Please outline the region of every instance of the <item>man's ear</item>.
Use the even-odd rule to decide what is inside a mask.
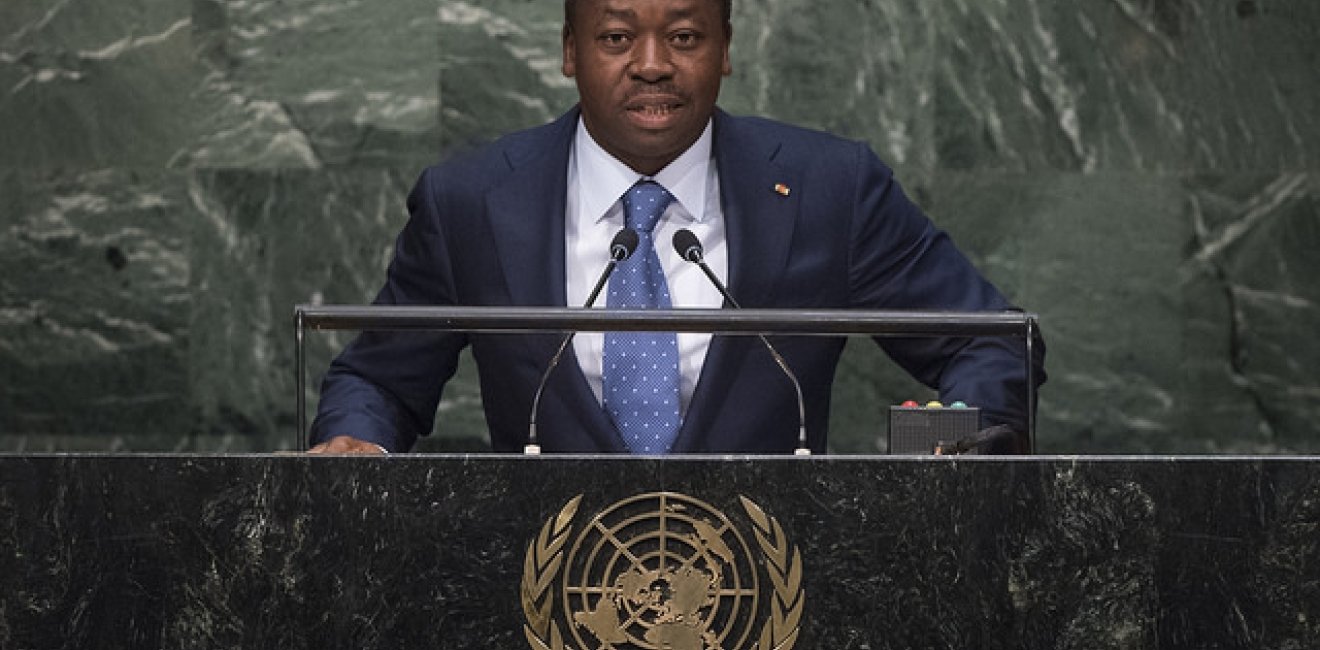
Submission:
[[[562,67],[562,72],[565,77],[571,78],[575,76],[576,72],[576,52],[572,29],[568,24],[565,24],[562,31],[563,54]]]

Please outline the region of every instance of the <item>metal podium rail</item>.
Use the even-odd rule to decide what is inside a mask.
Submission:
[[[1035,452],[1035,412],[1036,392],[1033,362],[1034,342],[1039,320],[1036,314],[1013,311],[999,312],[928,312],[924,311],[719,309],[613,310],[579,308],[297,305],[294,312],[298,450],[306,448],[306,377],[305,332],[309,330],[457,331],[491,333],[647,331],[692,332],[731,335],[794,335],[827,336],[860,335],[889,337],[912,336],[988,336],[1021,337],[1024,343],[1027,385],[1029,452]]]

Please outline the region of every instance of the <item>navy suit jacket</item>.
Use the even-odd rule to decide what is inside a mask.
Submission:
[[[729,289],[743,307],[1004,310],[1011,306],[903,193],[889,170],[866,145],[762,119],[737,117],[716,111],[713,133],[729,253]],[[568,159],[580,112],[574,109],[553,123],[506,136],[495,143],[424,171],[408,199],[410,219],[400,235],[378,304],[515,306],[565,306],[565,200]],[[347,434],[401,452],[431,430],[443,384],[453,375],[461,348],[472,345],[492,446],[497,451],[522,450],[534,391],[561,337],[555,334],[363,333],[334,361],[324,381],[318,416],[312,428],[312,443]],[[716,336],[712,343],[673,452],[789,453],[796,447],[798,416],[793,389],[756,338]],[[943,398],[983,407],[986,424],[1005,423],[1026,431],[1025,369],[1021,342],[1008,339],[877,339],[912,376],[939,390]],[[623,452],[627,449],[569,352],[551,377],[538,417],[539,443],[549,452]],[[823,337],[777,337],[774,342],[802,382],[811,450],[824,452],[832,381],[845,339]],[[787,197],[774,190],[779,183],[792,189]],[[877,418],[886,405],[875,404]]]

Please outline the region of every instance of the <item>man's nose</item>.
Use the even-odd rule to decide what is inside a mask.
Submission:
[[[652,36],[639,39],[634,51],[635,55],[632,65],[632,74],[636,77],[648,82],[656,82],[669,78],[673,73],[673,66],[669,51],[663,39]]]

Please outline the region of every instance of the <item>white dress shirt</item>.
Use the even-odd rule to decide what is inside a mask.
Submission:
[[[705,259],[717,276],[727,282],[728,259],[718,174],[712,152],[712,126],[710,122],[701,136],[687,151],[651,178],[664,187],[676,198],[665,211],[653,232],[657,253],[666,276],[673,308],[719,308],[724,300],[697,265],[682,260],[672,247],[672,235],[683,227],[691,230],[704,245]],[[593,138],[580,118],[568,163],[566,213],[566,293],[568,306],[583,306],[609,258],[609,246],[615,234],[625,225],[621,197],[639,180],[645,178],[605,151]],[[712,338],[709,334],[679,333],[681,413],[685,416]],[[577,360],[599,402],[602,398],[602,365],[604,333],[582,332],[575,337],[573,345]],[[593,307],[605,308],[606,294],[604,290]]]

